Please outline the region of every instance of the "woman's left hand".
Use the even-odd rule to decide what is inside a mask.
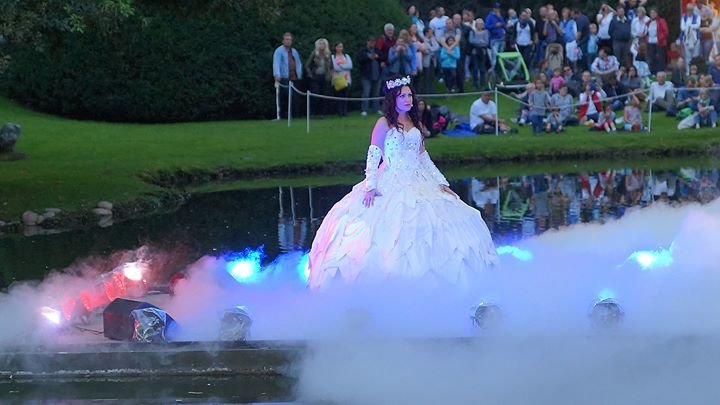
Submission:
[[[459,197],[449,186],[445,185],[440,185],[440,187],[441,191],[449,194],[457,198],[459,198]]]

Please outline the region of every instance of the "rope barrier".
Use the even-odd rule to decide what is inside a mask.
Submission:
[[[341,101],[368,101],[383,100],[385,97],[341,97],[316,94],[309,91],[305,92],[300,90],[291,82],[287,85],[283,84],[279,82],[275,82],[274,86],[276,90],[276,120],[280,120],[280,88],[289,89],[293,91],[288,91],[288,127],[291,127],[292,115],[292,94],[297,93],[298,95],[306,97],[306,133],[310,133],[310,101],[312,97],[323,99]],[[417,97],[425,98],[471,96],[478,96],[489,92],[493,92],[496,106],[498,105],[498,94],[518,104],[528,107],[531,105],[519,99],[499,91],[498,85],[492,90],[462,93],[417,94]],[[647,97],[648,103],[648,121],[647,130],[650,131],[652,127],[652,122],[653,102],[650,102],[650,95],[651,89],[647,89],[637,90],[619,95],[608,97],[607,96],[600,98],[599,102],[607,102],[639,94],[643,94]],[[703,89],[708,90],[720,90],[720,86],[713,87],[703,87],[693,88],[693,90],[699,91]],[[578,102],[569,104],[573,109],[589,103],[582,103]],[[495,120],[495,134],[499,136],[499,121]],[[668,89],[675,94],[683,88]]]

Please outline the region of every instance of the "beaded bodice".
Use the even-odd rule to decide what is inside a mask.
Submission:
[[[385,165],[385,170],[415,170],[420,164],[420,149],[422,142],[422,136],[420,132],[417,128],[413,128],[406,132],[392,127],[386,134],[383,153]]]

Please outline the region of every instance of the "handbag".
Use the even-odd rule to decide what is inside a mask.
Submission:
[[[344,74],[341,74],[343,73],[335,75],[332,79],[332,84],[333,88],[337,91],[340,91],[348,87],[348,82]]]

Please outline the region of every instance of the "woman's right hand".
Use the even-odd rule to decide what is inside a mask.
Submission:
[[[373,205],[375,197],[382,195],[375,189],[367,191],[366,190],[363,200],[363,204],[365,207],[369,207]]]

